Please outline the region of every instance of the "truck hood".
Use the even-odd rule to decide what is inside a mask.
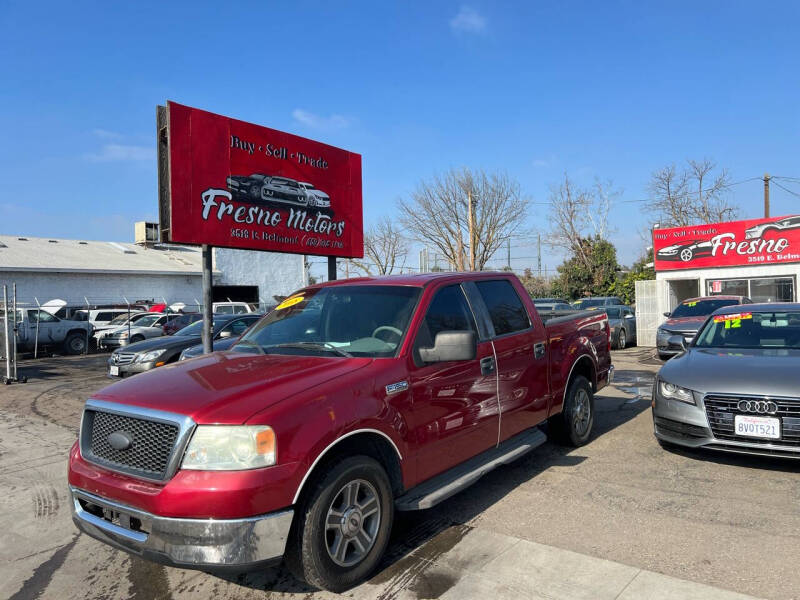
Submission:
[[[712,393],[779,396],[800,397],[797,384],[797,367],[800,356],[800,350],[778,349],[734,349],[712,348],[690,348],[687,352],[672,358],[661,369],[658,376],[669,382],[702,393]]]
[[[321,357],[274,354],[266,355],[219,352],[192,360],[175,363],[121,381],[99,391],[92,398],[177,413],[191,417],[199,424],[241,424],[257,413],[272,405],[310,388],[318,386],[366,366],[373,361],[369,358]]]

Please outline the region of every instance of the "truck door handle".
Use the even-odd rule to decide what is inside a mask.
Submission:
[[[480,359],[481,375],[488,375],[494,372],[496,368],[495,362],[493,356],[488,356]]]
[[[534,357],[537,359],[542,357],[545,355],[546,345],[544,342],[534,343]]]

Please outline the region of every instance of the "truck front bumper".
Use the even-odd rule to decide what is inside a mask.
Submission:
[[[248,567],[278,561],[283,556],[294,513],[291,509],[248,518],[224,520],[162,517],[102,498],[71,486],[73,521],[80,530],[88,535],[117,548],[146,559],[181,568]]]

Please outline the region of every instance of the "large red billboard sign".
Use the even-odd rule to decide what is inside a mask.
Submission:
[[[298,136],[169,102],[166,108],[159,107],[159,187],[162,239],[172,242],[304,254],[355,257],[363,257],[363,233],[361,155]]]
[[[800,261],[800,215],[779,217],[653,230],[655,269],[659,271],[746,265],[765,265]]]

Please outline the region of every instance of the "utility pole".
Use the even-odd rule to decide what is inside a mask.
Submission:
[[[541,257],[541,234],[537,232],[537,259],[538,275],[541,279],[542,274]]]
[[[470,270],[475,271],[475,253],[474,230],[473,202],[471,188],[468,191],[468,226],[469,232]]]
[[[507,240],[507,270],[511,272],[511,249],[510,236]]]
[[[764,217],[768,219],[770,211],[769,188],[769,183],[771,178],[769,174],[765,173],[763,180],[764,180]]]

